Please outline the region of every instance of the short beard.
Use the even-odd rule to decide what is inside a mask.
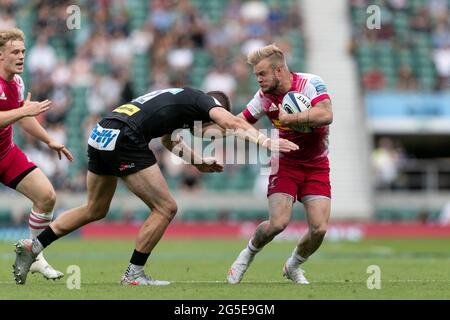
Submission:
[[[273,85],[268,88],[265,90],[263,90],[263,93],[268,93],[272,94],[276,92],[280,85],[280,80],[276,78]]]

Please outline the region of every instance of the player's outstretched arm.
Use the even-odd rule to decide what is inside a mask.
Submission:
[[[264,147],[272,151],[288,152],[300,149],[295,143],[285,139],[278,139],[273,141],[251,125],[247,121],[240,117],[235,116],[223,108],[218,107],[210,109],[210,118],[217,124],[223,128],[233,130],[235,135],[242,139],[251,141]]]
[[[21,108],[5,111],[0,112],[0,128],[6,127],[8,125],[16,122],[26,117],[32,117],[46,111],[50,108],[51,102],[50,100],[45,100],[40,102],[36,101],[30,101],[31,97],[31,93],[28,93],[27,98],[24,102],[23,106]]]
[[[34,117],[26,117],[18,121],[22,128],[28,133],[43,142],[47,144],[49,148],[57,152],[59,159],[62,159],[62,153],[69,161],[73,161],[73,157],[69,150],[62,144],[58,142],[51,138],[43,127],[39,123]]]
[[[204,125],[201,128],[195,127],[190,130],[190,131],[192,135],[198,137],[203,138],[208,131],[215,133],[211,135],[209,136],[213,136],[217,138],[221,138],[226,137],[230,135],[234,135],[235,134],[234,130],[227,130],[227,129],[220,126],[216,123],[211,123]],[[235,116],[241,118],[246,121],[248,122],[244,116],[242,112]]]

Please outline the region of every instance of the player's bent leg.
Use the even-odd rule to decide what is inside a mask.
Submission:
[[[87,176],[87,186],[88,200],[87,204],[81,206],[70,210],[63,213],[54,221],[50,225],[55,234],[59,237],[63,236],[91,222],[99,220],[105,217],[108,211],[117,186],[117,178],[113,176],[108,176],[98,175],[88,171]]]
[[[278,234],[284,230],[288,224],[291,216],[293,201],[293,197],[283,193],[275,193],[269,196],[269,220],[259,224],[255,231],[246,248],[242,250],[231,266],[228,272],[227,279],[228,283],[233,284],[240,283],[245,273],[249,267],[257,253]]]
[[[168,186],[157,164],[151,166],[132,174],[123,177],[123,179],[129,189],[136,195],[152,210],[150,215],[141,227],[136,239],[136,247],[121,282],[122,284],[143,285],[166,285],[171,282],[155,280],[145,274],[144,267],[151,252],[159,241],[173,218],[177,211],[177,206],[175,201],[169,191]],[[140,279],[143,281],[137,281],[134,279]]]
[[[142,252],[151,252],[162,236],[167,227],[177,212],[177,206],[175,201],[169,191],[168,186],[157,164],[156,164],[122,178],[129,189],[145,203],[151,210],[151,214],[143,224],[138,234],[136,242],[136,249]]]
[[[256,229],[252,239],[252,244],[257,248],[261,249],[286,228],[290,221],[294,199],[291,195],[284,193],[273,193],[268,197],[269,216],[269,220],[260,224]]]
[[[114,194],[117,183],[117,178],[108,176],[101,176],[88,172],[87,180],[88,194],[88,204],[68,211],[64,213],[51,223],[45,232],[50,231],[54,238],[46,243],[41,243],[39,240],[44,233],[32,240],[28,239],[19,240],[16,244],[16,259],[13,268],[14,277],[17,284],[24,284],[31,266],[38,256],[39,253],[52,242],[62,236],[92,221],[97,220],[105,215],[108,210],[111,200]]]
[[[53,217],[53,211],[56,200],[56,195],[53,186],[40,169],[36,168],[27,174],[16,186],[16,190],[23,194],[33,202],[33,206],[29,218],[30,237],[33,238],[37,237],[51,222]],[[61,278],[65,275],[62,272],[55,269],[48,263],[41,252],[37,257],[35,263],[34,261],[29,270],[33,273],[40,273],[47,279],[51,279],[55,280]]]
[[[53,187],[48,179],[42,171],[38,167],[25,176],[16,186],[16,190],[24,195],[28,198],[33,202],[33,212],[52,212],[56,201],[56,195]]]
[[[297,253],[302,257],[307,258],[315,252],[320,246],[325,236],[330,215],[331,204],[330,198],[321,197],[312,199],[304,202],[306,217],[309,229],[307,234],[301,239],[297,247]]]
[[[325,197],[314,197],[302,199],[306,210],[306,216],[309,227],[308,232],[303,236],[298,245],[286,262],[283,268],[283,275],[288,279],[299,284],[309,284],[309,282],[304,275],[305,271],[299,267],[320,247],[326,232],[328,220],[330,215],[330,199]]]

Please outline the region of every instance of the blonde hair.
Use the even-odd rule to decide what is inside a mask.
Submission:
[[[269,59],[273,68],[277,67],[281,64],[287,67],[283,51],[274,44],[271,44],[264,47],[255,50],[250,52],[247,57],[247,61],[250,65],[254,66],[260,62],[265,59]]]
[[[10,29],[0,29],[0,48],[1,48],[7,43],[10,41],[15,41],[17,40],[25,42],[25,35],[22,30],[21,30],[17,28],[14,28]]]

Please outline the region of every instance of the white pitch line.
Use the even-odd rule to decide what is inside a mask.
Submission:
[[[425,280],[417,279],[408,279],[398,280],[389,279],[385,280],[382,280],[382,282],[394,283],[411,282],[450,282],[450,279],[423,279]],[[227,281],[209,280],[183,280],[179,281],[170,281],[174,284],[176,283],[185,284],[227,284]],[[348,280],[350,281],[340,280],[333,280],[329,281],[317,281],[311,282],[312,284],[316,283],[316,284],[339,283],[343,284],[348,283],[354,283],[352,284],[358,283],[365,284],[367,281],[356,281]],[[290,284],[290,281],[275,281],[277,280],[269,281],[244,281],[240,283],[243,284]]]

